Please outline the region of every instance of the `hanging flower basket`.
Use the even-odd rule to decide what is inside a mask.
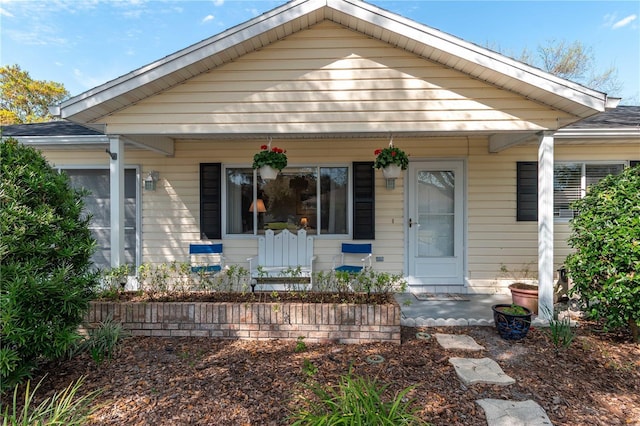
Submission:
[[[399,178],[401,174],[402,168],[398,165],[394,164],[390,164],[388,165],[382,169],[383,175],[386,179],[392,179]]]
[[[383,169],[384,178],[396,178],[400,176],[400,171],[407,169],[409,160],[407,154],[402,150],[394,146],[392,141],[389,146],[383,149],[378,149],[373,152],[376,157],[374,164],[375,169]]]
[[[253,162],[253,169],[259,169],[261,176],[265,179],[275,179],[277,173],[287,166],[287,159],[286,150],[276,147],[271,148],[270,143],[267,145],[262,145],[260,151],[254,155]]]
[[[266,180],[271,180],[276,179],[279,172],[278,170],[268,165],[264,165],[258,169],[261,177]]]

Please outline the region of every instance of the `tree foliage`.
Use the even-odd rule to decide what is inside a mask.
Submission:
[[[585,46],[581,41],[568,42],[564,40],[557,40],[551,39],[546,44],[538,46],[535,54],[526,49],[520,54],[519,60],[542,69],[547,72],[562,78],[579,83],[587,87],[607,93],[614,96],[622,91],[622,84],[618,79],[616,67],[610,67],[603,70],[598,69],[592,48]]]
[[[48,107],[61,101],[68,97],[69,93],[62,84],[56,82],[32,79],[27,71],[23,71],[18,65],[0,66],[0,124],[5,125],[52,121],[53,117],[49,112]]]
[[[566,265],[570,276],[574,283],[573,291],[578,292],[589,305],[589,312],[594,318],[603,320],[607,328],[629,326],[637,342],[640,324],[640,165],[626,170],[618,176],[610,175],[591,187],[587,195],[573,204],[573,208],[580,212],[571,222],[571,232],[569,243],[576,251],[567,258]]]
[[[71,188],[68,177],[54,170],[37,150],[20,144],[14,139],[8,138],[0,143],[0,277],[0,389],[10,388],[29,374],[40,358],[54,359],[63,355],[78,337],[77,329],[87,309],[97,277],[90,270],[92,264],[90,260],[95,244],[88,227],[89,219],[83,215],[82,193]]]

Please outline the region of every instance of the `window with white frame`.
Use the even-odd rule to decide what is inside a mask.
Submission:
[[[226,234],[260,234],[269,229],[276,231],[287,229],[294,231],[304,228],[309,234],[322,235],[349,235],[349,167],[288,167],[282,170],[274,180],[263,180],[258,173],[254,188],[254,171],[250,168],[227,168],[225,173],[226,189]]]
[[[111,260],[111,245],[110,236],[111,232],[110,217],[111,204],[110,195],[110,178],[108,169],[63,168],[64,172],[69,176],[71,184],[74,188],[82,188],[87,190],[88,194],[84,196],[85,213],[91,216],[89,228],[97,243],[97,247],[92,257],[95,267],[102,269],[109,268]],[[138,243],[139,239],[137,221],[137,191],[138,185],[137,170],[132,168],[125,168],[125,183],[125,263],[132,265],[137,265]]]
[[[621,173],[625,166],[626,162],[596,163],[591,163],[573,162],[569,163],[557,162],[554,166],[554,216],[559,219],[572,219],[576,213],[571,207],[571,203],[583,197],[586,193],[589,187],[597,182],[606,176],[611,174],[616,175]]]

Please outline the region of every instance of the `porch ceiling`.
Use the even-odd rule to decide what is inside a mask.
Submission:
[[[250,52],[259,50],[292,34],[308,28],[324,20],[328,20],[427,59],[465,73],[471,77],[510,91],[549,107],[571,114],[578,120],[604,110],[607,102],[606,95],[549,74],[486,49],[358,0],[295,0],[253,19],[74,97],[54,108],[54,113],[73,122],[99,124],[101,118],[179,84],[191,78],[216,68]],[[211,138],[209,134],[171,135],[161,135],[170,138]],[[387,137],[389,134],[371,135],[342,134],[325,135],[331,137]],[[288,137],[318,137],[318,135],[293,134]],[[251,138],[265,135],[245,135]]]

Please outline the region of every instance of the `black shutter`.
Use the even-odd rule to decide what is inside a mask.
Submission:
[[[221,163],[200,163],[200,221],[201,239],[220,239],[222,236],[222,230],[221,219],[222,215],[221,192]]]
[[[538,211],[538,177],[537,162],[517,162],[517,221],[537,221]]]
[[[353,239],[375,239],[375,170],[373,167],[373,162],[353,162]]]
[[[640,160],[634,160],[630,161],[630,167],[634,167],[640,164]]]

